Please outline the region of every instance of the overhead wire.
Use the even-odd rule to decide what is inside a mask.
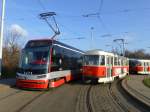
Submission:
[[[97,17],[102,26],[107,32],[109,35],[110,33],[110,32],[103,20],[101,16],[102,9],[104,1],[102,0],[100,0],[100,4],[98,9],[98,13]]]
[[[40,1],[42,0],[37,0],[40,6],[43,10],[44,11],[46,11],[46,9],[42,2]]]
[[[98,9],[98,13],[96,13],[100,15],[97,15],[97,17],[102,26],[106,31],[110,33],[110,32],[106,24],[103,20],[102,16],[103,14],[107,14],[107,13],[102,13],[102,9],[104,2],[103,0],[100,0],[100,3]],[[121,10],[117,12],[112,13],[114,12],[110,13],[112,12],[108,13],[109,14],[120,13],[127,13],[132,11],[141,10],[139,9],[123,9],[125,10]],[[43,10],[47,10],[46,9],[41,0],[38,0],[38,3]],[[76,16],[72,15],[68,14],[70,15],[63,15],[65,14],[61,15],[61,12],[60,15],[65,17],[70,18],[80,17],[81,16]],[[149,10],[150,8],[143,8],[143,10]],[[25,18],[21,18],[19,19],[23,21],[24,19]],[[76,35],[75,32],[74,35]]]
[[[76,33],[72,31],[68,28],[65,26],[61,24],[62,27],[66,27],[64,28],[67,29],[73,33],[75,35],[76,35],[76,37],[78,38],[69,38],[72,39],[85,39],[83,37],[79,36],[77,36],[79,34],[77,34]],[[46,11],[46,9],[42,2],[40,1],[42,0],[38,0],[38,2],[41,8],[45,11]],[[80,17],[78,16],[74,16],[66,15],[69,17]],[[60,39],[63,40],[70,40],[68,39]],[[56,24],[58,25],[59,24],[60,26],[60,23]],[[59,14],[59,16],[60,16],[60,15]],[[57,27],[58,27],[58,26],[57,25]]]
[[[62,27],[64,28],[62,29],[65,29],[69,31],[69,33],[70,31],[72,35],[73,34],[76,38],[77,36],[77,39],[82,37],[84,37],[80,35],[82,34],[80,34],[76,32],[75,32],[65,25],[61,23],[57,23]]]
[[[102,9],[103,5],[103,0],[100,0],[100,4],[98,10],[99,13],[101,14]]]

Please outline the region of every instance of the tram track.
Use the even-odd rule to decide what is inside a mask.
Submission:
[[[78,99],[78,110],[75,112],[84,112],[82,111],[91,112],[126,112],[149,112],[149,108],[145,108],[145,106],[141,107],[141,103],[138,102],[134,99],[129,96],[124,90],[121,85],[121,80],[117,80],[112,83],[108,84],[104,84],[90,85],[85,86],[83,90],[83,86],[79,94]]]
[[[16,112],[20,112],[29,105],[41,96],[47,93],[47,91],[42,91],[41,93],[34,97],[32,99],[27,102],[22,106],[15,111]]]
[[[122,108],[121,110],[118,106],[118,104],[116,104],[114,100],[113,101],[111,96],[110,98],[110,94],[108,90],[109,90],[109,85],[107,84],[101,84],[99,85],[95,85],[95,87],[94,87],[92,96],[94,100],[93,105],[94,105],[95,111],[95,112],[99,111],[97,112],[122,112]]]
[[[112,97],[116,102],[116,104],[117,102],[124,111],[125,109],[125,112],[149,112],[150,108],[150,107],[147,106],[139,101],[135,98],[133,97],[125,90],[124,89],[121,84],[121,81],[123,80],[118,80],[116,81],[112,84],[110,88],[110,92],[112,96]]]
[[[112,96],[113,101],[120,106],[120,109],[121,107],[124,111],[125,112],[131,112],[131,110],[128,110],[130,109],[126,106],[124,106],[126,105],[122,103],[119,98],[115,93],[113,90],[112,85],[115,85],[110,83],[109,86],[108,91],[111,98]],[[117,86],[116,84],[115,86]],[[114,81],[114,83],[115,83],[115,82]]]
[[[90,95],[92,89],[92,85],[91,87],[90,85],[87,91],[86,100],[87,109],[88,107],[88,112],[94,112],[94,111],[91,101],[92,99]]]
[[[92,85],[82,85],[81,89],[80,87],[80,92],[77,98],[77,101],[76,108],[75,112],[85,112],[83,111],[90,112],[94,112],[94,110],[91,100],[92,100],[91,96],[91,92],[93,87]]]
[[[22,90],[16,89],[12,88],[14,89],[9,88],[9,89],[2,94],[1,93],[0,104],[1,106],[0,111],[5,112],[19,112],[21,111],[30,104],[45,93],[47,92],[45,91],[38,91]],[[7,92],[9,92],[4,96],[2,95]],[[7,108],[6,106],[7,104]],[[11,92],[12,91],[14,92]]]
[[[22,92],[22,90],[18,90],[5,96],[0,98],[0,101],[4,100],[12,96]]]
[[[77,107],[75,112],[84,112],[82,111],[91,112],[109,112],[107,111],[112,112],[131,112],[126,110],[128,109],[124,107],[122,105],[119,101],[117,103],[113,96],[109,94],[113,94],[110,92],[110,88],[111,84],[109,87],[109,84],[98,84],[96,85],[85,85],[80,91],[79,95],[77,99],[78,103],[77,102]],[[122,108],[120,107],[122,106]],[[126,111],[124,111],[125,109]]]
[[[110,84],[98,84],[96,85],[86,85],[81,88],[79,95],[77,99],[78,102],[77,103],[76,111],[74,112],[81,112],[85,111],[88,112],[109,112],[107,111],[112,112],[132,112],[128,110],[129,109],[125,107],[124,104],[121,103],[117,97],[113,92],[111,87],[113,86]]]

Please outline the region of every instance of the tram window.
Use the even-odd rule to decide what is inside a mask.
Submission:
[[[105,57],[106,56],[102,55],[100,57],[100,65],[105,65]]]
[[[111,63],[113,66],[113,57],[111,57]]]
[[[55,71],[56,70],[57,71],[60,67],[62,63],[63,59],[62,61],[62,52],[61,54],[62,50],[60,48],[56,47],[53,48],[52,57],[52,65],[51,65],[53,70]]]
[[[99,57],[97,56],[93,56],[93,65],[99,65]]]
[[[149,63],[147,61],[147,66],[149,66]]]
[[[84,56],[85,65],[99,65],[99,56],[97,55],[93,55],[89,56]]]
[[[128,60],[126,58],[125,63],[125,65],[128,66]]]
[[[118,65],[121,65],[121,59],[118,60]]]
[[[124,62],[124,66],[127,65],[127,60],[125,58]]]
[[[107,57],[106,60],[107,66],[109,63],[109,57]]]
[[[122,67],[123,63],[123,60],[121,58],[120,60],[120,64]]]
[[[132,62],[130,59],[129,64],[130,66],[134,66],[133,60]]]
[[[124,66],[125,65],[125,61],[126,60],[122,59],[122,64],[120,65]]]
[[[125,65],[128,65],[128,60],[125,60]]]
[[[126,65],[125,64],[125,60],[123,58],[122,60],[122,66]]]
[[[148,65],[146,61],[145,64],[146,67]]]
[[[130,60],[129,63],[130,66],[136,66],[140,64],[139,62]]]
[[[145,65],[144,62],[139,62],[138,66],[139,65],[140,66],[144,66]]]
[[[129,65],[129,60],[127,60],[127,65]]]
[[[145,64],[141,62],[136,62],[136,65],[139,66],[144,66]]]
[[[147,63],[145,61],[145,66],[147,66]]]
[[[118,58],[116,56],[114,60],[114,65],[118,65]]]

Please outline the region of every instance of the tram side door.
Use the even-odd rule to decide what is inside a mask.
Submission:
[[[112,75],[112,66],[113,58],[110,56],[106,56],[106,70],[107,68],[106,73],[107,77],[111,77]]]
[[[143,66],[143,71],[142,71],[145,75],[145,62],[143,62],[142,68]]]
[[[148,72],[148,63],[147,62],[143,62],[145,63],[144,66],[144,74],[147,74]]]

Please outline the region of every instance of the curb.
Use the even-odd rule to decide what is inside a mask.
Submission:
[[[127,83],[127,79],[123,79],[125,80],[122,80],[121,85],[124,90],[131,96],[138,101],[144,105],[150,108],[150,103],[141,98],[139,98],[143,96],[137,97],[140,95],[138,95],[130,90],[130,89]],[[127,86],[128,86],[128,87],[127,88]]]

